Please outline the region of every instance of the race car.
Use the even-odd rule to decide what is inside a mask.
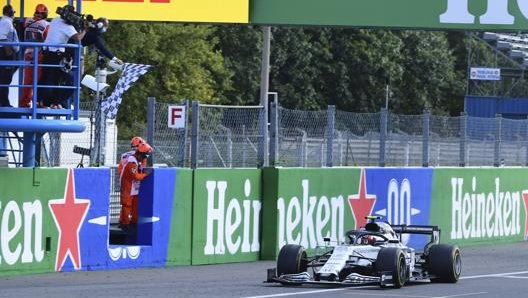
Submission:
[[[318,284],[348,286],[361,285],[378,285],[382,287],[389,287],[400,288],[410,281],[427,280],[434,282],[456,283],[460,277],[462,266],[460,248],[456,245],[439,244],[440,230],[438,226],[416,225],[391,225],[387,222],[382,222],[380,216],[367,216],[367,224],[358,230],[351,230],[346,233],[347,242],[332,245],[329,238],[324,238],[325,246],[315,249],[315,256],[308,257],[306,249],[300,245],[292,244],[286,244],[279,251],[276,268],[267,269],[267,282],[276,282],[286,285]],[[430,236],[422,252],[403,244],[401,237],[406,234],[420,234]]]

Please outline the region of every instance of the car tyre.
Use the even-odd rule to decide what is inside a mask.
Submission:
[[[376,265],[376,270],[379,276],[381,277],[382,272],[388,271],[392,272],[393,288],[400,288],[404,285],[407,280],[407,266],[404,252],[400,248],[394,247],[387,247],[380,250],[377,256]],[[381,287],[386,287],[382,284],[380,284]]]
[[[277,275],[280,276],[284,274],[294,274],[303,272],[307,271],[307,264],[308,264],[306,251],[303,246],[292,244],[285,244],[281,249],[278,256],[277,261]]]
[[[428,257],[430,273],[432,275],[431,282],[456,283],[460,277],[462,265],[460,250],[457,245],[437,244],[429,247],[429,255]]]

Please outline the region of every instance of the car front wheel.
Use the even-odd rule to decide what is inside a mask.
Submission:
[[[392,283],[394,288],[400,288],[404,285],[407,280],[407,267],[404,252],[400,248],[394,247],[386,247],[388,248],[383,248],[379,251],[376,262],[376,269],[379,276],[382,276],[384,272],[392,272]],[[380,286],[385,288],[385,283],[381,281]]]
[[[281,249],[278,256],[277,263],[277,275],[280,276],[284,274],[294,274],[304,272],[307,270],[307,254],[303,246],[292,244],[285,244]]]
[[[430,247],[428,260],[429,262],[429,269],[431,276],[431,281],[433,282],[456,283],[460,277],[462,265],[460,250],[456,245],[437,244]]]

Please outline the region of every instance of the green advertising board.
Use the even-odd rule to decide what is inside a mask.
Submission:
[[[484,30],[525,30],[528,26],[528,2],[523,0],[372,0],[366,1],[360,0],[250,0],[250,23],[272,25],[309,25],[332,26],[346,26],[368,28],[378,27],[385,28],[435,29]]]
[[[487,168],[463,168],[453,169],[435,169],[433,179],[433,190],[431,196],[431,224],[442,226],[442,241],[466,245],[498,243],[521,241],[525,239],[528,225],[526,214],[528,199],[528,169],[524,168],[507,169]]]
[[[360,177],[361,169],[345,168],[328,168],[324,169],[316,168],[298,169],[292,168],[288,169],[267,168],[263,170],[263,179],[265,187],[263,192],[262,247],[261,258],[271,260],[275,259],[280,248],[287,243],[298,243],[311,251],[318,246],[324,244],[324,238],[328,237],[332,241],[344,241],[345,233],[355,226],[353,212],[348,201],[349,196],[354,195],[357,191],[357,183]]]
[[[172,199],[172,206],[170,230],[170,234],[168,246],[167,265],[187,265],[191,264],[191,233],[192,229],[191,225],[192,219],[192,185],[193,169],[178,168],[177,171],[175,187],[174,198],[168,198],[166,200]]]
[[[24,274],[28,272],[36,273],[53,271],[55,261],[56,241],[51,241],[58,239],[58,232],[48,207],[49,199],[43,198],[61,198],[64,193],[64,187],[48,187],[52,185],[64,185],[67,173],[67,169],[32,169],[28,168],[18,169],[0,168],[1,185],[0,190],[0,275],[11,275]]]
[[[260,253],[260,218],[262,205],[261,192],[261,170],[257,169],[194,169],[193,193],[192,260],[192,264],[213,264],[234,262],[255,261],[259,259]]]

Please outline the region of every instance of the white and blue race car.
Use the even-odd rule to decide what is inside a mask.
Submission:
[[[413,225],[393,225],[380,221],[381,217],[377,216],[368,216],[366,225],[358,230],[351,230],[346,233],[349,242],[331,245],[330,239],[324,238],[326,245],[315,250],[315,255],[309,257],[304,247],[294,244],[287,244],[282,247],[277,258],[277,267],[268,269],[267,282],[277,282],[285,285],[318,284],[349,286],[370,284],[385,287],[400,288],[410,281],[427,280],[434,282],[456,283],[460,277],[462,265],[459,247],[455,245],[439,244],[440,230],[437,226]],[[429,241],[424,247],[423,251],[418,251],[403,244],[401,240],[403,234],[415,234],[430,235]]]

